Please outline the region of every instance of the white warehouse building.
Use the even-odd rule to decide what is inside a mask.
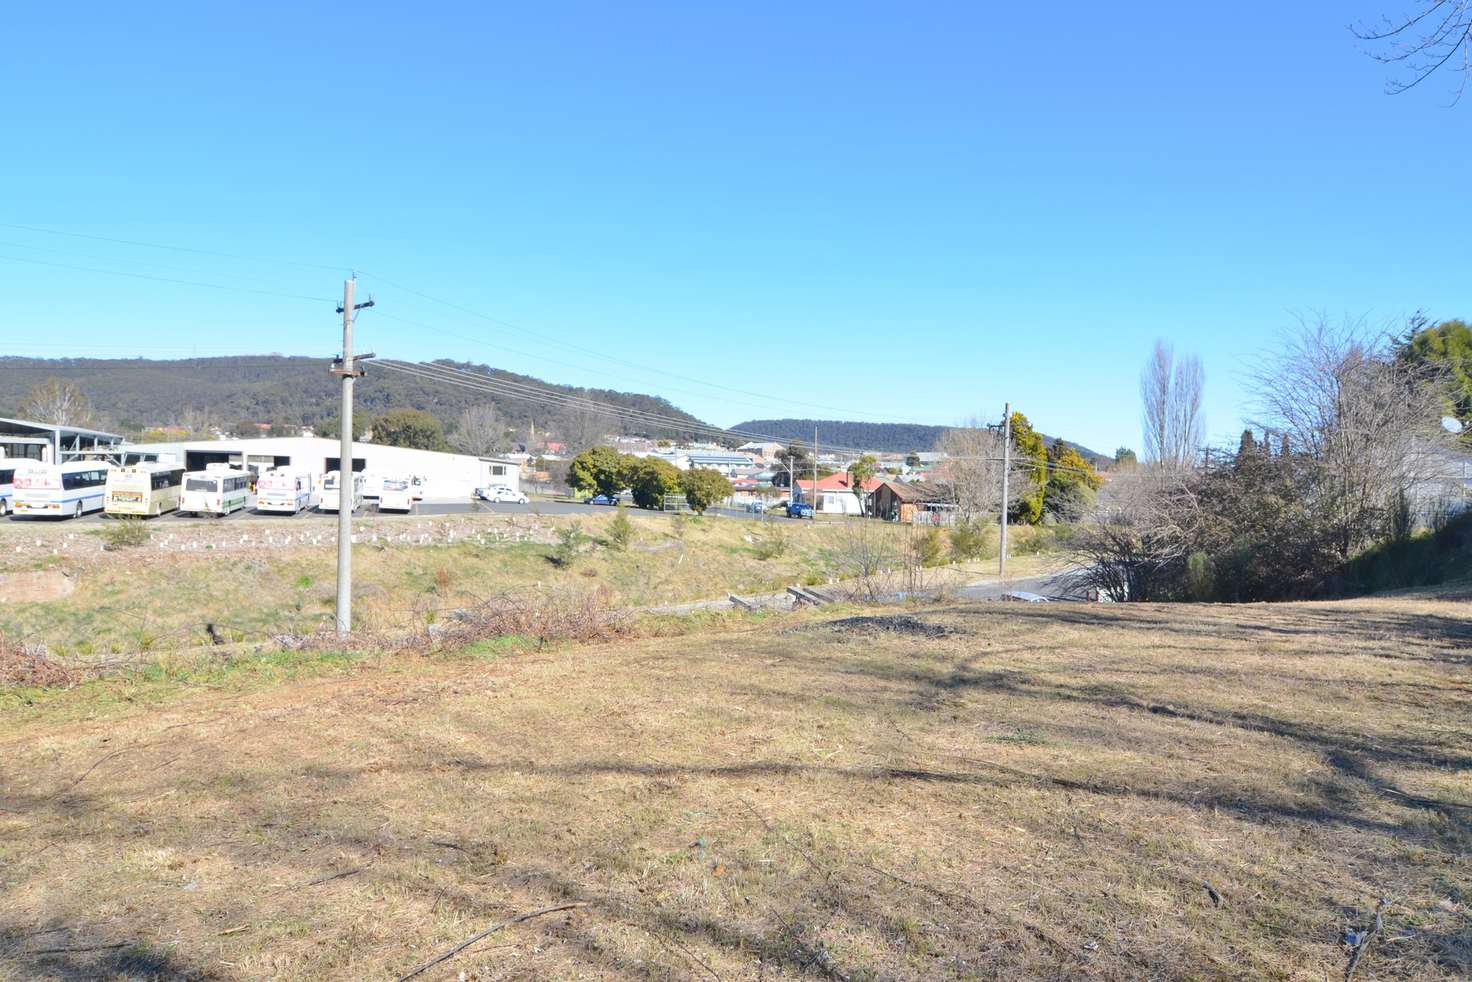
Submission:
[[[426,501],[453,501],[469,499],[478,487],[500,485],[519,490],[520,469],[515,460],[404,448],[354,441],[352,470],[374,477],[419,477],[423,482]],[[210,463],[222,463],[259,473],[274,467],[288,467],[318,475],[339,469],[340,442],[335,439],[308,437],[285,437],[129,444],[124,449],[143,454],[170,454],[188,470],[203,470]]]

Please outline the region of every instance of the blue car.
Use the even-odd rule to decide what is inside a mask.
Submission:
[[[618,495],[609,495],[599,494],[586,499],[586,503],[592,505],[604,505],[617,506],[619,501]]]
[[[809,518],[813,517],[814,511],[811,505],[804,502],[794,502],[788,504],[786,512],[789,518]]]

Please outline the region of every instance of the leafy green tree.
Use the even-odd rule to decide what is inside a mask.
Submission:
[[[1464,433],[1472,428],[1472,326],[1461,320],[1448,320],[1435,325],[1416,329],[1413,321],[1413,329],[1398,346],[1397,355],[1404,362],[1411,364],[1427,364],[1446,374],[1448,410],[1460,421]]]
[[[1035,525],[1042,519],[1049,471],[1048,449],[1042,436],[1034,430],[1026,416],[1020,412],[1013,412],[1011,418],[1011,436],[1016,459],[1015,464],[1026,483],[1010,506],[1011,521]]]
[[[878,461],[873,455],[865,454],[849,466],[848,472],[851,489],[858,501],[862,513],[866,499],[866,494],[863,489],[863,484],[873,478],[878,470]]]
[[[730,496],[734,491],[734,487],[727,478],[715,470],[706,468],[692,468],[681,475],[680,483],[690,508],[697,513],[702,513],[710,506]]]
[[[448,449],[442,423],[434,416],[422,410],[401,408],[390,410],[374,418],[372,425],[373,438],[377,444],[416,449],[442,451]]]
[[[681,485],[681,471],[667,461],[657,458],[633,458],[634,462],[624,470],[635,504],[642,508],[653,509],[663,508],[664,496],[680,491]]]
[[[1103,482],[1092,464],[1061,439],[1056,439],[1048,452],[1048,477],[1044,492],[1044,514],[1056,521],[1075,521],[1091,508],[1095,500],[1095,494]]]
[[[1136,452],[1129,448],[1125,447],[1121,447],[1116,450],[1114,457],[1116,466],[1121,470],[1129,470],[1138,466],[1138,460]]]
[[[912,469],[916,469],[920,467],[922,462],[918,452],[912,450],[907,455],[904,462],[906,466]]]
[[[626,479],[626,458],[610,446],[595,446],[582,451],[570,461],[567,482],[574,491],[590,494],[616,495],[628,486]]]
[[[340,434],[340,417],[334,416],[322,420],[313,428],[317,435],[326,438],[338,438]],[[357,440],[372,427],[373,420],[369,413],[358,412],[353,415],[353,439]],[[252,424],[244,422],[236,425],[233,431],[240,437],[256,435]]]

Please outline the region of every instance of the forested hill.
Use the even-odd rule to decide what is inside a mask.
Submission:
[[[205,415],[210,424],[230,430],[245,421],[321,427],[336,422],[340,389],[337,378],[329,373],[327,359],[270,355],[243,355],[175,360],[127,359],[52,359],[0,357],[0,416],[16,416],[30,389],[52,377],[73,381],[96,409],[98,425],[128,434]],[[618,421],[503,395],[494,395],[389,371],[366,362],[368,375],[355,386],[356,406],[368,415],[394,408],[414,408],[431,412],[450,427],[469,406],[492,404],[508,428],[519,429],[534,424],[540,433],[601,428],[603,432],[621,430]],[[556,391],[698,424],[698,420],[657,396],[554,385],[534,378],[496,370],[496,379],[540,385]],[[622,430],[656,437],[681,435],[676,431],[626,425]],[[487,374],[488,366],[444,360],[437,363]]]
[[[762,434],[784,441],[799,441],[805,444],[811,443],[816,425],[820,449],[825,442],[837,446],[895,453],[920,452],[933,450],[939,437],[948,427],[913,424],[787,418],[751,420],[736,424],[734,430]],[[1113,460],[1112,458],[1072,442],[1064,441],[1095,465]],[[1044,436],[1045,441],[1051,445],[1055,437]]]

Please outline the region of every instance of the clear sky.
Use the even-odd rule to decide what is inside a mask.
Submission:
[[[64,356],[336,352],[342,273],[356,267],[380,306],[359,320],[363,347],[400,358],[468,358],[562,382],[655,392],[722,426],[755,416],[808,415],[944,423],[997,414],[1008,399],[1040,427],[1105,451],[1139,443],[1136,378],[1156,336],[1204,358],[1209,431],[1221,437],[1241,428],[1243,363],[1307,310],[1388,320],[1423,307],[1433,318],[1470,315],[1462,167],[1472,103],[1448,109],[1451,76],[1399,97],[1383,95],[1384,69],[1360,53],[1346,26],[1409,0],[1237,4],[491,3],[12,4],[0,36],[0,222],[236,254],[237,260],[0,227],[0,353]],[[450,301],[482,318],[429,302],[391,283]]]

